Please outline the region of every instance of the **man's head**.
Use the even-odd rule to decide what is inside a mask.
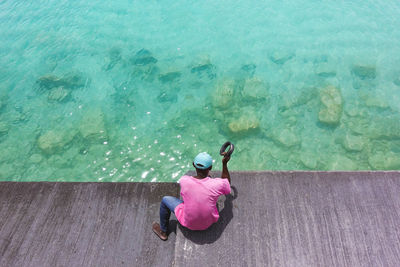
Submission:
[[[194,158],[193,165],[196,169],[198,175],[200,174],[203,176],[208,176],[208,172],[212,169],[212,162],[213,162],[212,158],[208,153],[204,152],[200,153]]]

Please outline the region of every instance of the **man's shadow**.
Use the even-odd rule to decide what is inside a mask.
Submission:
[[[225,200],[222,204],[219,200],[217,204],[220,216],[219,220],[207,229],[206,230],[198,231],[189,230],[189,229],[178,224],[176,220],[170,221],[170,229],[176,229],[176,225],[178,225],[179,229],[186,238],[197,244],[209,244],[214,242],[219,239],[225,229],[232,219],[233,217],[233,200],[237,198],[238,194],[237,189],[233,186],[231,186],[232,191],[230,195],[225,195]]]

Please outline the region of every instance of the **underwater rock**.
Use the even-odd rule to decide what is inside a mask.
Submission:
[[[288,110],[293,110],[293,108],[308,104],[308,103],[317,99],[319,94],[317,89],[313,87],[308,87],[310,88],[302,88],[301,91],[300,95],[296,96],[295,94],[283,94],[281,97],[280,95],[281,103],[279,103],[279,108],[280,112],[284,112]]]
[[[64,83],[63,82],[61,78],[57,76],[52,74],[48,74],[41,77],[37,80],[37,84],[38,84],[40,88],[49,89],[56,87],[63,86]]]
[[[78,72],[68,72],[62,79],[64,88],[73,89],[85,87],[89,81],[89,79],[84,77],[84,76],[82,73]]]
[[[195,63],[194,63],[190,66],[191,70],[191,73],[197,74],[200,76],[206,75],[209,79],[214,79],[216,76],[215,70],[216,70],[215,66],[212,64],[208,56],[202,56],[198,59],[197,59]]]
[[[318,165],[317,153],[305,152],[302,151],[300,154],[300,160],[302,164],[306,167],[310,169],[316,169]]]
[[[375,79],[361,79],[355,78],[357,79],[353,79],[352,84],[353,88],[358,90],[360,89],[365,92],[365,91],[372,90],[370,91],[375,91],[377,86],[377,83]]]
[[[355,133],[367,137],[371,139],[400,139],[400,118],[399,114],[395,114],[389,115],[366,115],[364,116],[347,118],[345,122],[346,126],[350,129]]]
[[[376,93],[372,94],[367,92],[361,91],[359,93],[361,99],[365,101],[365,106],[369,107],[370,108],[377,108],[384,109],[389,108],[389,104],[384,100],[380,94]]]
[[[134,76],[142,80],[151,82],[156,78],[158,73],[159,73],[159,68],[154,64],[150,64],[146,65],[136,65],[132,73],[133,75]]]
[[[4,163],[0,165],[0,179],[4,179],[2,180],[8,179],[6,180],[15,178],[16,169],[13,164],[5,163]]]
[[[29,159],[30,162],[36,164],[40,163],[43,159],[43,157],[39,154],[32,154]]]
[[[364,147],[368,140],[364,137],[350,134],[346,134],[343,141],[343,146],[347,151],[352,152],[357,152],[362,151]]]
[[[316,68],[315,67],[315,72],[318,76],[327,78],[328,77],[332,77],[336,76],[336,69],[330,64],[326,64],[326,63],[324,64],[318,64]]]
[[[281,64],[283,64],[294,57],[294,54],[292,53],[287,52],[283,51],[275,51],[270,57],[271,61],[277,64],[283,65]]]
[[[74,136],[74,135],[61,131],[51,130],[42,135],[38,138],[37,143],[38,147],[46,154],[51,154],[59,152],[70,142],[71,142]]]
[[[39,88],[43,90],[43,89],[48,90],[53,88],[62,87],[69,89],[74,89],[83,87],[87,84],[89,80],[83,76],[80,72],[70,72],[65,75],[65,76],[61,78],[55,75],[51,74],[40,77],[37,81]]]
[[[70,94],[69,90],[63,89],[65,88],[61,86],[56,88],[51,89],[48,96],[48,100],[51,101],[64,102],[62,101],[67,100],[70,95]]]
[[[215,108],[219,108],[221,109],[228,108],[233,101],[234,91],[235,85],[235,81],[231,79],[225,79],[223,80],[218,82],[216,86],[216,88],[213,94],[212,95],[212,103]]]
[[[111,96],[112,98],[116,104],[122,104],[130,106],[134,106],[136,98],[137,90],[134,85],[128,82],[123,82],[119,84],[114,86],[115,94],[114,92]]]
[[[102,68],[107,71],[111,70],[122,58],[121,55],[121,50],[118,48],[114,48],[110,49],[107,60],[108,62],[108,64]]]
[[[369,128],[367,132],[365,133],[368,135],[372,137],[370,138],[383,139],[400,139],[400,117],[398,114],[394,114],[390,116],[382,116],[372,117],[372,119],[369,123]]]
[[[157,63],[158,60],[152,56],[152,54],[149,50],[145,49],[141,49],[136,53],[134,57],[130,60],[132,64],[139,66],[143,66]]]
[[[252,77],[255,73],[256,69],[256,65],[254,64],[244,64],[246,65],[242,65],[241,70],[245,72],[249,77]]]
[[[327,165],[328,170],[357,170],[358,168],[357,163],[355,162],[351,159],[343,155],[341,155],[335,154],[337,155],[333,155],[333,157],[329,159],[329,161]]]
[[[340,90],[332,86],[328,86],[320,92],[320,99],[323,106],[319,113],[319,118],[320,122],[331,125],[334,125],[339,123],[342,113],[342,99],[341,95]]]
[[[92,139],[96,140],[101,139],[105,139],[107,138],[107,134],[104,121],[104,115],[101,109],[99,108],[94,108],[90,110],[89,110],[84,114],[79,127],[79,131],[84,139]]]
[[[64,155],[60,156],[61,155],[52,155],[52,156],[48,158],[47,162],[52,166],[56,167],[57,168],[67,168],[72,167],[72,165],[73,161],[71,161],[64,157]]]
[[[385,101],[382,99],[375,97],[369,96],[371,97],[366,98],[365,103],[367,107],[370,107],[384,109],[389,108],[389,104]]]
[[[300,140],[298,136],[293,132],[287,129],[284,129],[278,133],[275,139],[278,143],[287,147],[291,147],[300,144]]]
[[[233,120],[228,124],[229,130],[233,133],[237,134],[239,133],[243,133],[258,129],[259,127],[259,120],[256,114],[253,110],[245,110],[240,117]]]
[[[254,77],[253,78],[247,79],[246,80],[242,91],[242,95],[243,97],[253,99],[253,100],[258,99],[262,99],[266,100],[267,99],[269,95],[268,90],[268,84],[264,83],[261,79]]]
[[[169,72],[168,72],[160,74],[159,75],[158,79],[163,83],[172,82],[180,78],[181,76],[181,72],[177,71],[171,71]]]
[[[376,75],[376,68],[375,66],[359,65],[353,65],[351,70],[353,74],[357,76],[362,79],[375,79]]]
[[[26,121],[30,118],[29,117],[26,112],[25,114],[23,111],[13,110],[9,112],[8,111],[7,116],[10,122],[17,124],[18,123]]]
[[[398,86],[400,86],[400,77],[399,77],[393,81],[394,84]]]
[[[387,153],[381,152],[377,152],[379,153],[375,153],[368,158],[368,161],[371,167],[376,170],[396,170],[400,169],[400,155],[396,154],[392,152]]]
[[[0,136],[7,134],[9,130],[9,128],[8,124],[7,124],[4,122],[0,122]]]
[[[157,100],[161,103],[169,102],[170,103],[175,103],[177,100],[177,95],[176,90],[164,90],[157,96]]]

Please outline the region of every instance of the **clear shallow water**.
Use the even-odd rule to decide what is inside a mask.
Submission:
[[[191,161],[198,152],[207,151],[216,159],[214,169],[220,169],[219,146],[229,139],[237,145],[229,167],[233,170],[345,170],[400,169],[400,5],[398,1],[299,1],[191,1],[160,2],[156,1],[116,1],[112,3],[101,1],[4,1],[0,2],[0,180],[117,181],[174,181],[191,168]]]

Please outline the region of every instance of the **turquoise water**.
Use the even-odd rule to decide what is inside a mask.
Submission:
[[[231,170],[345,170],[400,169],[400,4],[397,0],[329,1],[133,1],[14,1],[0,1],[0,180],[40,180],[75,181],[175,181],[190,168],[193,157],[199,152],[208,151],[215,159],[214,169],[221,169],[219,147],[226,139],[235,142],[236,149],[230,163]]]

